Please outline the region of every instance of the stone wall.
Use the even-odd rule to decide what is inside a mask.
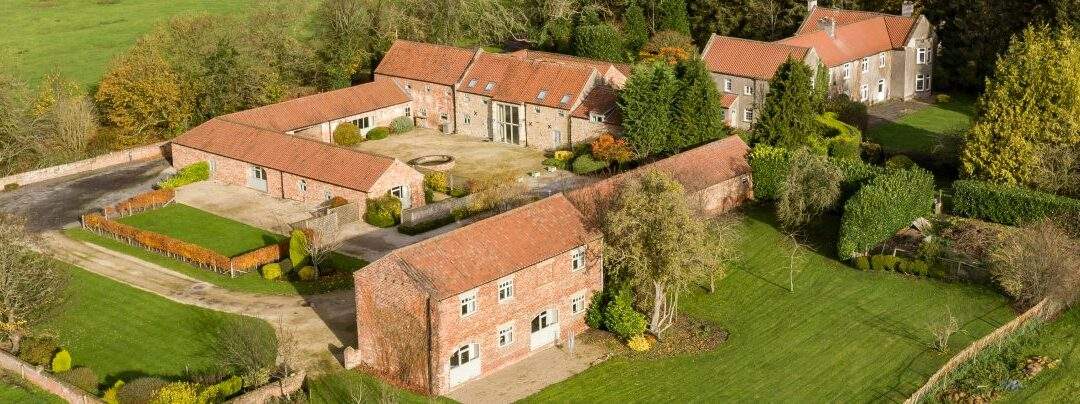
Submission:
[[[551,150],[568,146],[571,138],[570,111],[562,109],[529,104],[524,104],[523,109],[523,136],[526,146],[543,150]],[[557,93],[550,96],[562,96]]]
[[[79,389],[56,378],[52,375],[40,368],[35,367],[21,361],[16,357],[6,352],[0,351],[0,367],[27,380],[31,383],[50,393],[58,396],[73,404],[103,403],[103,401],[94,396],[90,395]]]
[[[300,371],[279,381],[273,382],[241,395],[226,402],[236,404],[261,404],[265,403],[271,399],[283,397],[290,395],[301,389],[305,378],[305,371]]]
[[[391,79],[397,84],[412,98],[411,115],[416,117],[417,126],[439,129],[439,124],[448,123],[451,132],[456,129],[455,116],[455,106],[454,102],[455,90],[450,86],[443,85],[395,77],[380,75],[376,75],[375,80]],[[446,120],[442,119],[445,113]]]
[[[165,156],[163,148],[166,142],[161,142],[153,144],[115,152],[79,161],[16,174],[0,178],[0,188],[10,184],[26,185],[34,183],[81,173],[102,169],[130,162],[159,159]]]

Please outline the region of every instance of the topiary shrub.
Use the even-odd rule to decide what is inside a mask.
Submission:
[[[837,245],[839,256],[845,259],[866,251],[893,235],[899,230],[908,226],[917,218],[931,216],[934,197],[934,176],[924,169],[916,168],[908,170],[890,170],[873,178],[869,183],[857,191],[844,205],[839,238]]]
[[[55,337],[49,336],[40,336],[38,337],[25,337],[21,342],[18,356],[20,360],[38,366],[46,366],[51,365],[52,358],[59,349],[59,343]]]
[[[197,404],[198,385],[187,382],[174,382],[166,385],[161,388],[155,393],[150,401],[150,404]]]
[[[308,263],[310,257],[307,250],[307,234],[301,229],[295,229],[290,233],[289,250],[289,258],[292,267],[300,267]]]
[[[390,128],[394,134],[398,134],[405,133],[413,129],[415,126],[412,118],[405,116],[400,116],[393,119],[390,124]]]
[[[93,395],[98,395],[98,377],[93,370],[87,367],[78,367],[62,373],[54,375],[59,379],[64,381],[72,385]]]
[[[72,358],[69,352],[65,349],[61,349],[56,353],[51,362],[51,368],[53,373],[60,373],[69,371],[72,367]]]
[[[858,128],[838,120],[835,112],[826,112],[816,117],[816,121],[824,134],[826,142],[825,147],[829,156],[841,159],[860,159],[860,145],[862,141],[862,135]]]
[[[632,304],[633,295],[628,288],[621,288],[607,305],[604,311],[604,328],[614,333],[625,341],[633,337],[643,335],[647,324],[645,316],[633,309]]]
[[[593,173],[608,167],[610,163],[606,161],[595,160],[591,154],[584,154],[574,159],[572,166],[572,171],[576,174],[583,175]]]
[[[390,134],[390,130],[385,127],[375,127],[367,132],[366,137],[369,140],[379,140],[387,138]]]
[[[354,124],[350,122],[346,122],[338,125],[335,129],[332,137],[335,144],[343,146],[353,146],[361,142],[363,138],[358,127]]]
[[[311,281],[317,279],[318,273],[314,266],[305,266],[298,271],[298,276],[300,280],[305,281]]]
[[[105,391],[102,398],[105,403],[110,404],[120,404],[119,397],[119,391],[125,384],[123,380],[117,380],[112,386]]]
[[[909,157],[902,154],[898,154],[893,156],[886,160],[885,165],[886,169],[896,170],[899,169],[908,169],[913,168],[917,166],[915,162]]]
[[[854,261],[856,268],[862,271],[869,271],[871,268],[870,259],[866,256],[859,256],[854,259]]]
[[[281,279],[283,273],[280,264],[276,263],[265,264],[261,269],[261,273],[263,278],[269,280],[276,280]]]
[[[160,388],[161,389],[169,383],[164,380],[154,377],[141,377],[128,382],[124,383],[117,394],[119,402],[125,404],[148,404]]]
[[[209,162],[201,161],[182,168],[175,174],[168,178],[157,183],[156,187],[160,189],[172,189],[193,183],[208,180],[210,176]]]

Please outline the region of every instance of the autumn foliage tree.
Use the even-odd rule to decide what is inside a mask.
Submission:
[[[57,266],[55,262],[34,250],[34,240],[26,233],[22,219],[0,213],[0,334],[10,340],[14,351],[18,352],[21,339],[36,325],[50,318],[63,303],[68,279],[66,273]]]
[[[152,49],[141,49],[116,59],[103,78],[94,97],[101,110],[105,123],[113,127],[120,133],[122,147],[158,139],[168,139],[187,127],[193,109],[192,100],[183,90],[180,79],[161,54]]]
[[[597,137],[591,144],[591,148],[592,156],[598,160],[611,162],[621,164],[628,162],[632,159],[633,153],[625,139],[617,138],[613,135],[609,133],[604,133]]]

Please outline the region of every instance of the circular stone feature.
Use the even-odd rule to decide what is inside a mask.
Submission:
[[[447,171],[453,168],[455,164],[455,158],[449,155],[427,155],[411,159],[408,163],[409,165],[435,171]]]

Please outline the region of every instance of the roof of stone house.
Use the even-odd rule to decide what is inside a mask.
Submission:
[[[261,128],[281,132],[295,130],[339,119],[409,102],[411,97],[390,80],[379,80],[342,89],[310,95],[230,114],[224,116],[227,120]]]
[[[777,43],[814,48],[825,65],[834,66],[889,50],[903,48],[915,24],[916,18],[869,12],[829,9],[818,7],[813,10],[803,23],[795,36],[777,41]],[[831,37],[818,26],[818,21],[829,17],[836,22],[835,37]]]
[[[174,139],[173,143],[229,158],[346,188],[367,192],[394,162],[393,158],[358,151],[255,127],[241,123],[231,122],[225,116],[209,120]]]
[[[606,209],[615,196],[621,183],[652,170],[667,174],[682,184],[686,192],[690,193],[698,191],[750,172],[748,160],[749,147],[738,135],[732,135],[615,176],[597,182],[590,185],[567,192],[567,197],[587,217],[597,217],[596,212]]]
[[[523,49],[509,53],[511,55],[534,60],[539,60],[558,61],[586,65],[596,68],[601,73],[606,75],[609,69],[613,68],[624,76],[629,76],[632,70],[632,66],[627,64],[607,62],[606,61],[556,53],[532,50]]]
[[[605,115],[605,123],[616,125],[621,125],[621,112],[617,107],[617,94],[613,88],[605,83],[594,87],[584,98],[579,106],[572,111],[571,116],[583,119],[588,119],[590,113],[602,114]]]
[[[726,109],[730,109],[731,107],[737,99],[737,96],[733,94],[728,94],[724,93],[726,94],[722,94],[721,103],[722,107]]]
[[[796,46],[773,42],[766,42],[723,36],[713,34],[707,44],[702,57],[708,69],[712,72],[756,79],[768,80],[772,78],[779,66],[783,64],[789,57],[798,60],[803,60],[810,49],[803,46]]]
[[[462,48],[401,40],[396,40],[381,60],[375,71],[378,74],[416,80],[444,85],[451,85],[456,84],[470,64],[476,51]]]
[[[526,103],[568,110],[574,108],[596,72],[595,67],[526,59],[505,54],[481,53],[465,73],[457,87],[458,91],[486,96],[498,101],[514,103]]]
[[[600,237],[599,233],[587,231],[580,213],[562,193],[549,197],[479,221],[438,236],[393,251],[379,260],[388,260],[409,275],[420,288],[436,300],[442,300],[470,290],[556,256]]]

